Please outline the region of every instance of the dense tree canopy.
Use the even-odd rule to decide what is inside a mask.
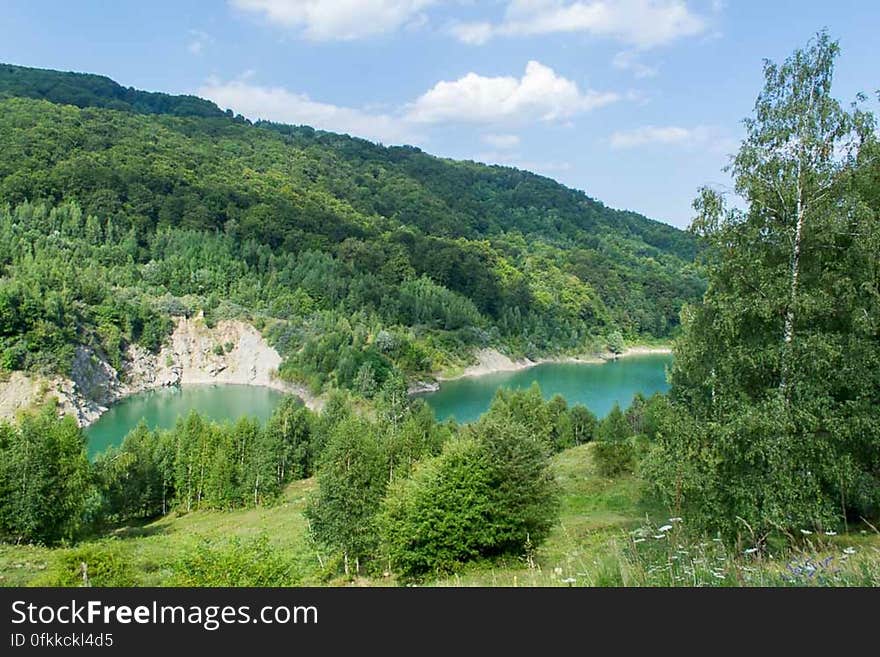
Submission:
[[[130,342],[156,349],[170,328],[169,316],[203,310],[209,319],[231,314],[262,318],[286,359],[281,373],[319,387],[329,384],[368,391],[382,384],[392,367],[407,372],[425,371],[461,357],[471,346],[494,344],[521,355],[603,348],[609,335],[617,349],[623,337],[669,336],[676,330],[681,305],[698,297],[704,286],[692,263],[697,243],[687,233],[629,212],[617,211],[546,178],[514,169],[438,159],[411,147],[390,147],[301,127],[235,121],[207,101],[127,90],[104,78],[0,65],[0,302],[9,312],[0,329],[3,368],[66,371],[76,343],[92,345],[118,367]],[[379,349],[373,339],[382,332],[389,337]]]
[[[692,228],[705,238],[709,288],[702,303],[686,310],[685,332],[676,347],[671,396],[680,412],[678,422],[665,427],[652,472],[669,502],[686,510],[699,525],[761,540],[771,531],[809,531],[876,514],[880,504],[880,262],[880,210],[876,190],[880,161],[872,117],[855,108],[847,112],[830,94],[837,45],[823,33],[780,65],[765,64],[765,86],[746,125],[747,135],[733,165],[737,190],[748,203],[744,211],[726,209],[719,195],[704,189],[695,204],[699,215]]]

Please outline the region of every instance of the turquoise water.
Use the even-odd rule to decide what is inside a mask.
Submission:
[[[226,384],[222,385],[197,385],[162,388],[133,395],[115,404],[94,423],[85,429],[89,455],[94,456],[112,445],[120,444],[125,435],[144,418],[150,428],[172,428],[180,415],[186,416],[193,409],[211,420],[220,421],[229,420],[233,421],[243,416],[249,416],[265,421],[284,396],[281,392],[265,387]]]
[[[537,381],[546,399],[560,393],[570,404],[582,403],[600,417],[606,415],[615,401],[626,407],[637,392],[647,395],[668,390],[664,369],[672,362],[669,355],[645,355],[600,364],[548,363],[515,372],[499,373],[444,382],[439,391],[420,395],[433,409],[438,419],[453,418],[462,423],[473,421],[486,411],[497,389],[501,387],[523,389]],[[134,395],[115,404],[92,425],[86,429],[89,455],[94,456],[112,445],[120,444],[125,435],[143,419],[150,428],[172,428],[179,417],[193,410],[214,421],[235,420],[245,415],[265,421],[283,397],[283,393],[262,386],[228,385],[199,385],[163,388]]]
[[[442,383],[439,391],[419,394],[433,409],[438,419],[453,418],[461,423],[472,422],[487,410],[498,388],[526,389],[535,381],[539,384],[545,399],[560,393],[570,404],[581,403],[601,418],[609,412],[615,402],[627,407],[638,391],[646,396],[668,390],[665,369],[672,361],[672,356],[664,354],[651,354],[595,364],[567,363],[546,363],[523,370],[457,379]]]

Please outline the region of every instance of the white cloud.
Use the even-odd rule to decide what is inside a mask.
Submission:
[[[561,33],[584,33],[594,36],[614,39],[638,48],[649,48],[668,43],[683,37],[701,34],[707,29],[707,20],[688,9],[686,0],[584,0],[572,2],[568,0],[509,0],[503,21],[495,25],[477,23],[460,25],[452,33],[465,43],[480,45],[495,36],[525,36]]]
[[[261,14],[271,22],[287,28],[292,28],[307,38],[316,41],[361,39],[395,31],[410,24],[421,24],[426,20],[421,11],[438,0],[229,0],[234,7],[243,11]]]
[[[610,146],[614,149],[622,150],[657,144],[664,145],[674,145],[683,147],[704,149],[714,153],[725,154],[733,151],[736,147],[736,141],[718,129],[710,126],[696,126],[692,128],[688,128],[677,126],[659,126],[647,125],[632,130],[614,132],[609,139]]]
[[[632,50],[617,52],[612,61],[613,67],[619,70],[630,71],[637,79],[647,78],[656,76],[658,72],[656,68],[647,65],[640,61],[638,53]]]
[[[439,82],[410,105],[406,117],[416,123],[469,122],[490,123],[561,120],[619,100],[619,95],[611,92],[581,91],[575,82],[558,75],[550,68],[536,61],[529,61],[522,79],[510,76],[496,77],[485,77],[472,72],[457,80]]]
[[[519,146],[521,141],[519,135],[509,134],[485,134],[482,139],[485,143],[496,149],[503,150],[511,149]]]
[[[487,22],[467,22],[465,23],[455,23],[450,29],[451,34],[463,43],[471,45],[481,45],[490,40],[493,34],[493,25]]]
[[[224,82],[214,78],[198,89],[197,94],[213,101],[222,107],[229,108],[254,120],[261,119],[298,125],[302,124],[329,131],[348,134],[384,143],[410,143],[418,138],[405,122],[391,115],[383,113],[372,113],[365,110],[334,105],[313,100],[304,94],[295,93],[281,87],[265,87],[250,83],[243,79]]]
[[[187,46],[187,50],[194,55],[201,55],[205,48],[214,42],[214,39],[208,34],[199,30],[189,30],[189,34],[191,39]]]

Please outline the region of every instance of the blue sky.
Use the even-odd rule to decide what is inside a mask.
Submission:
[[[513,165],[547,175],[615,207],[630,209],[682,227],[689,223],[691,202],[699,185],[730,186],[722,169],[741,136],[740,120],[748,114],[761,85],[761,59],[782,59],[823,26],[842,43],[834,93],[844,101],[880,88],[879,1],[761,0],[250,0],[117,2],[36,0],[5,0],[0,15],[0,61],[30,66],[102,73],[127,86],[173,93],[196,93],[252,118],[266,118],[348,133],[389,144],[410,143],[442,156]]]

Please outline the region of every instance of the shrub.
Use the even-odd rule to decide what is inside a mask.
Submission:
[[[284,557],[278,549],[272,546],[267,535],[261,534],[255,538],[247,539],[236,537],[225,541],[203,538],[194,546],[185,550],[172,566],[171,585],[212,587],[221,586],[293,586],[299,579],[294,564]]]
[[[613,477],[632,472],[634,467],[636,450],[630,440],[617,442],[595,441],[593,455],[599,476]]]
[[[547,536],[556,516],[558,496],[556,484],[549,471],[546,449],[520,425],[501,422],[487,418],[468,430],[465,436],[446,443],[440,456],[422,462],[410,479],[393,485],[385,499],[379,523],[385,553],[393,568],[406,580],[427,574],[453,571],[460,563],[477,558],[522,553],[528,545],[536,546]]]
[[[114,542],[84,544],[75,548],[56,551],[46,571],[32,583],[37,586],[67,586],[128,587],[137,585],[136,575],[129,558]]]

